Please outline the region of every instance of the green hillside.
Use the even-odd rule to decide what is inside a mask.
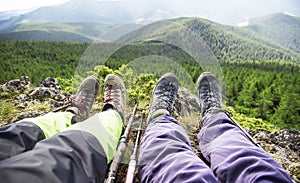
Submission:
[[[281,14],[276,14],[272,15],[262,18],[258,18],[250,21],[248,26],[244,28],[246,28],[254,32],[271,40],[278,45],[279,45],[287,49],[300,53],[300,18],[298,17],[294,17],[286,14],[280,13]]]
[[[18,24],[9,32],[4,33],[0,34],[0,40],[38,40],[53,41],[76,42],[91,42],[94,40],[98,39],[99,36],[115,26],[113,23],[93,23],[95,22],[86,23],[34,23],[27,22]]]
[[[3,83],[8,80],[18,78],[23,75],[29,76],[33,81],[32,81],[36,86],[44,78],[49,76],[69,78],[73,76],[75,69],[81,56],[89,44],[84,43],[69,43],[57,42],[35,41],[0,41],[0,48],[1,52],[0,57],[0,69],[3,74],[0,77],[0,82]]]
[[[101,39],[110,41],[117,39],[121,41],[145,40],[143,38],[147,38],[154,39],[158,38],[162,39],[167,38],[170,34],[182,36],[184,38],[182,31],[189,32],[201,37],[212,50],[216,56],[220,61],[262,61],[267,60],[288,61],[300,63],[300,18],[291,16],[284,14],[275,14],[270,16],[255,19],[250,21],[247,27],[228,26],[212,22],[208,20],[200,18],[182,18],[157,22],[143,26],[136,24],[126,24],[118,26],[112,23],[97,23],[93,22],[87,23],[36,23],[24,22],[16,25],[9,32],[0,34],[0,40],[41,40],[54,41],[77,42],[91,42],[97,39],[101,34]],[[184,42],[189,40],[180,40]]]
[[[0,35],[0,40],[4,41],[13,40],[41,40],[54,41],[73,42],[90,42],[93,40],[92,39],[79,34],[69,32],[57,31],[24,31],[20,32],[16,32],[6,33]]]
[[[189,40],[182,40],[187,36],[182,34],[190,33],[201,37],[214,53],[219,61],[262,61],[267,60],[288,61],[300,63],[300,55],[297,53],[283,48],[270,41],[265,37],[250,31],[243,28],[234,27],[221,25],[201,18],[179,18],[166,23],[162,22],[158,22],[147,25],[121,38],[120,41],[127,41],[131,39],[142,40],[146,38],[151,40],[154,39],[167,40],[170,34],[184,38],[180,41],[184,42]]]

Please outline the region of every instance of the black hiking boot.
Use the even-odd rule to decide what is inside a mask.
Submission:
[[[76,115],[72,118],[72,124],[85,120],[88,116],[90,112],[96,98],[99,93],[100,82],[98,78],[95,76],[88,76],[88,77],[84,79],[84,80],[79,87],[76,94],[75,100],[73,100],[70,107],[66,109],[66,111],[71,112]]]
[[[126,97],[125,93],[126,91],[125,86],[122,80],[118,76],[113,74],[110,74],[106,76],[104,83],[104,93],[103,100],[105,104],[104,105],[102,109],[102,111],[104,111],[110,109],[116,110],[120,115],[124,123],[124,109],[126,100],[125,96]]]
[[[163,114],[171,114],[173,111],[173,107],[178,90],[178,81],[177,77],[173,74],[172,73],[168,73],[161,77],[157,83],[154,89],[152,94],[152,98],[150,107],[150,111],[148,116],[147,123],[151,122],[153,119]]]
[[[220,84],[218,80],[212,73],[208,72],[203,72],[199,77],[197,82],[197,86],[196,91],[197,89],[197,95],[199,96],[200,102],[201,112],[200,116],[202,121],[210,114],[212,114],[219,111],[225,111],[223,110],[222,109],[222,97],[221,88]]]

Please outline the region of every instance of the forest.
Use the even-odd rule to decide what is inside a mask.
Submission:
[[[253,61],[246,59],[242,61],[243,55],[240,55],[241,60],[233,61],[225,57],[219,62],[226,82],[226,90],[225,97],[227,106],[231,106],[238,112],[246,115],[250,117],[260,118],[272,124],[279,129],[287,128],[292,129],[300,129],[300,68],[299,64],[286,61],[280,61],[280,54],[278,57],[274,56],[274,60],[268,59],[257,61]],[[0,58],[0,67],[3,74],[0,77],[1,85],[11,79],[16,79],[23,75],[30,76],[34,85],[38,85],[41,80],[49,76],[59,78],[63,88],[67,90],[71,91],[70,86],[74,76],[74,72],[84,52],[90,44],[84,43],[72,43],[58,42],[36,41],[1,41],[0,44],[1,53]],[[85,74],[90,74],[96,71],[98,72],[98,76],[103,77],[105,72],[100,73],[104,67],[109,72],[115,70],[119,70],[134,59],[149,55],[157,55],[157,58],[167,58],[173,60],[186,71],[195,83],[202,70],[191,56],[181,50],[177,47],[159,42],[139,42],[125,47],[115,52],[105,63],[105,67],[97,66],[97,62],[91,64]],[[148,74],[142,79],[146,81],[141,83],[140,90],[133,90],[129,94],[133,100],[148,98],[151,94],[151,89],[159,75],[164,72],[166,68],[159,67],[155,68],[157,72],[151,75],[150,69],[153,69],[153,65],[150,66],[144,65],[138,72]]]

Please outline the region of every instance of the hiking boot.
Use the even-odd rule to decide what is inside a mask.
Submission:
[[[76,115],[72,118],[72,124],[76,123],[77,122],[85,120],[88,117],[97,95],[99,94],[100,81],[99,80],[96,76],[88,76],[88,77],[84,79],[84,80],[79,87],[77,91],[75,99],[71,102],[71,106],[70,107],[66,109],[66,111],[71,112]]]
[[[210,114],[213,114],[214,112],[221,111],[222,109],[222,98],[221,87],[219,82],[215,76],[212,73],[208,72],[203,72],[199,77],[197,83],[197,95],[199,96],[200,102],[201,112],[200,116],[202,120]]]
[[[147,123],[151,122],[153,119],[161,115],[166,114],[171,114],[173,111],[173,107],[178,90],[178,81],[177,77],[173,74],[172,73],[168,73],[161,77],[157,83],[154,89],[152,94],[152,98],[150,107],[150,111],[148,116]]]
[[[102,109],[102,111],[108,110],[109,109],[113,109],[117,111],[120,115],[124,123],[124,110],[126,99],[126,91],[125,86],[122,80],[118,76],[113,74],[110,74],[106,76],[104,83],[104,95],[103,97],[104,105]]]

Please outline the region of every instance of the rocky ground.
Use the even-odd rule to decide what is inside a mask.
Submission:
[[[0,87],[1,105],[1,114],[6,115],[5,111],[8,110],[10,115],[1,118],[0,124],[1,126],[29,117],[34,117],[52,109],[65,105],[69,96],[65,92],[60,90],[59,84],[55,78],[47,78],[41,82],[40,86],[33,88],[28,77],[21,77],[20,79],[9,81]],[[264,130],[247,130],[261,145],[278,163],[282,165],[293,178],[294,180],[299,182],[300,178],[300,131],[286,129],[275,132],[271,132]],[[198,123],[199,121],[198,115],[199,103],[196,97],[189,92],[188,90],[181,88],[178,94],[176,102],[174,115],[186,130],[190,138],[194,150],[197,155],[201,157],[201,153],[198,148],[197,135],[199,131]],[[129,157],[134,144],[138,126],[138,121],[141,117],[140,110],[136,116],[136,120],[130,134],[130,140],[125,155],[124,161],[120,166],[117,182],[124,182],[126,175]],[[10,105],[14,110],[9,111],[8,105]],[[137,177],[135,182],[138,182]]]

